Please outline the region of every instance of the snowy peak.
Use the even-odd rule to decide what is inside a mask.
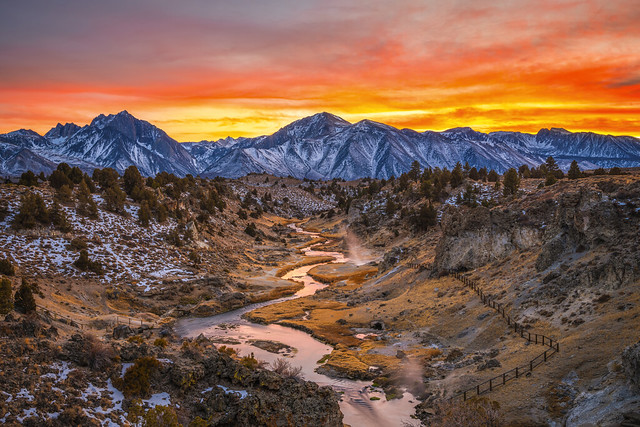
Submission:
[[[64,124],[58,123],[55,127],[48,131],[44,136],[49,140],[53,142],[58,141],[64,140],[70,137],[82,128],[74,123],[68,123]]]
[[[276,134],[285,134],[293,137],[300,138],[312,139],[329,135],[339,131],[350,125],[348,121],[327,112],[323,112],[297,120],[281,129]]]

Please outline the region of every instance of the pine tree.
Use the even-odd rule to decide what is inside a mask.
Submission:
[[[459,161],[455,166],[451,173],[450,182],[452,188],[456,188],[462,184],[464,178],[462,165],[461,165]]]
[[[431,203],[424,203],[418,210],[413,217],[413,221],[416,228],[421,231],[427,230],[431,226],[435,225],[437,222],[437,212]]]
[[[38,179],[34,173],[30,170],[26,171],[21,176],[18,183],[19,185],[23,185],[31,187],[32,186],[36,186],[38,183]]]
[[[50,221],[48,210],[44,201],[39,194],[27,193],[22,196],[18,214],[13,218],[13,226],[18,229],[29,229],[33,228],[37,225],[48,225]]]
[[[143,201],[138,212],[138,217],[140,225],[144,227],[148,227],[150,223],[151,217],[151,213],[148,205],[146,201]]]
[[[72,264],[75,266],[80,270],[83,271],[89,271],[91,266],[91,262],[89,258],[88,251],[84,249],[80,251],[79,258]]]
[[[412,180],[417,181],[420,176],[421,165],[420,164],[417,160],[414,160],[411,164],[410,173],[409,171],[409,176]]]
[[[0,259],[0,274],[2,274],[8,276],[14,276],[15,274],[15,269],[13,265],[9,259],[3,258],[4,259]]]
[[[520,183],[520,178],[515,168],[511,168],[504,174],[503,185],[503,196],[514,195],[517,193]]]
[[[498,182],[499,178],[499,176],[497,172],[494,170],[492,169],[488,172],[487,177],[489,182]]]
[[[36,311],[36,304],[31,287],[23,277],[21,285],[17,291],[14,298],[14,305],[17,310],[25,314],[31,313]]]
[[[86,182],[82,180],[79,185],[77,193],[77,212],[81,215],[94,219],[98,218],[98,208],[95,202],[92,197]]]
[[[581,177],[582,174],[578,164],[576,160],[573,160],[570,166],[570,168],[568,172],[568,178],[574,180],[572,179],[577,179]]]
[[[551,173],[556,177],[554,178],[560,179],[564,177],[564,174],[560,169],[554,158],[550,156],[546,159],[545,164],[547,171],[547,173]]]
[[[60,202],[63,203],[68,203],[72,201],[73,195],[72,189],[67,185],[65,184],[58,188],[55,192],[54,198]]]
[[[70,223],[66,214],[58,202],[55,199],[50,210],[50,214],[51,222],[55,228],[65,233],[72,231],[73,228],[71,223]]]
[[[0,280],[0,314],[8,314],[12,309],[13,311],[12,291],[11,281],[5,277]]]
[[[144,186],[144,181],[139,171],[136,166],[133,165],[128,167],[125,171],[123,175],[123,179],[124,189],[127,194],[131,195],[134,188]]]
[[[107,188],[104,195],[105,207],[108,211],[119,213],[125,213],[124,205],[126,198],[126,193],[122,191],[117,184],[111,186]]]

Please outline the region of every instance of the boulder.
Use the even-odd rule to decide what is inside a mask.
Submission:
[[[127,338],[130,336],[134,335],[134,332],[132,328],[127,325],[119,325],[114,328],[113,333],[113,338],[116,339],[120,339]]]

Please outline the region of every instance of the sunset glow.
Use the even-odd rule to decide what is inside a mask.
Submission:
[[[602,133],[640,135],[640,9],[636,0],[547,1],[465,0],[442,2],[433,0],[373,1],[162,1],[60,2],[27,0],[0,4],[0,133],[26,127],[44,133],[58,122],[85,124],[100,113],[115,113],[123,109],[162,128],[179,142],[267,134],[296,119],[325,110],[354,122],[366,118],[401,127],[439,130],[466,125],[482,131],[511,130],[535,132],[544,127],[563,127],[573,131],[589,130]]]

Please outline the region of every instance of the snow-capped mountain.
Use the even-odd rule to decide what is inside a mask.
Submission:
[[[163,131],[145,121],[138,120],[125,110],[115,115],[99,115],[88,125],[81,127],[73,123],[59,124],[46,133],[44,137],[32,131],[19,131],[0,136],[0,146],[13,149],[3,151],[2,171],[6,174],[15,174],[23,172],[21,165],[30,170],[50,172],[51,167],[55,168],[57,163],[64,162],[88,171],[98,168],[111,167],[122,173],[128,166],[135,165],[143,175],[153,176],[162,171],[166,171],[182,176],[189,174],[197,174],[198,170],[192,157],[181,144],[171,138]],[[23,149],[28,149],[33,157],[33,162],[16,162],[14,156],[29,157]],[[47,159],[48,163],[38,166],[40,158]]]
[[[586,133],[573,133],[560,129],[543,129],[535,135],[516,132],[494,132],[486,134],[467,128],[456,128],[441,132],[418,132],[408,129],[400,129],[368,120],[353,124],[325,112],[291,123],[272,135],[253,138],[226,139],[216,142],[189,143],[185,145],[201,167],[200,172],[203,176],[239,177],[251,172],[267,172],[275,175],[327,179],[338,177],[349,180],[365,177],[387,178],[408,171],[412,162],[417,159],[423,167],[443,167],[452,168],[459,162],[504,172],[509,168],[523,165],[536,166],[544,162],[548,156],[553,156],[565,171],[575,158],[583,169],[618,166],[623,167],[640,166],[640,141],[632,137],[618,137]]]
[[[136,165],[142,174],[152,176],[163,170],[181,176],[188,174],[207,176],[239,177],[251,172],[316,179],[344,178],[348,180],[366,177],[387,178],[408,171],[414,159],[424,167],[453,167],[459,162],[503,172],[510,167],[518,167],[523,164],[536,166],[552,155],[563,169],[567,169],[572,160],[577,160],[582,168],[640,166],[640,140],[632,137],[603,135],[585,132],[572,133],[562,129],[542,129],[536,134],[503,131],[487,133],[477,132],[470,128],[456,128],[441,132],[401,129],[368,120],[352,124],[330,113],[321,113],[295,121],[271,135],[252,138],[227,138],[219,140],[180,144],[158,128],[123,111],[115,115],[99,115],[88,125],[81,127],[72,123],[59,124],[43,136],[27,129],[0,135],[0,174],[15,175],[28,169],[49,173],[60,161],[90,171],[97,167],[112,167],[121,172],[131,165]]]

